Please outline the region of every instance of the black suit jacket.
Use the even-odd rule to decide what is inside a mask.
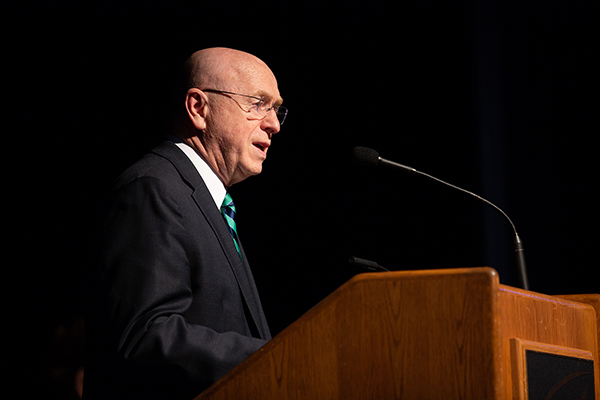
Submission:
[[[191,399],[261,347],[271,338],[252,275],[243,250],[241,259],[222,217],[201,177],[187,156],[169,140],[152,151],[118,178],[115,194],[109,212],[106,237],[101,266],[91,281],[96,286],[87,319],[86,340],[89,349],[86,364],[84,395],[85,399],[135,399]]]

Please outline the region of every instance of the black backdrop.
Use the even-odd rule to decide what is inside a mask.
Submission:
[[[390,2],[376,0],[367,2],[167,2],[2,2],[2,120],[3,226],[2,257],[3,331],[11,337],[3,343],[3,375],[17,385],[23,398],[37,398],[49,388],[48,370],[56,363],[56,327],[69,325],[83,315],[85,269],[93,263],[101,200],[115,177],[164,137],[173,75],[187,56],[197,49],[214,46],[236,47],[261,57],[274,71],[290,114],[282,131],[276,135],[262,174],[231,188],[238,207],[240,235],[251,262],[272,331],[279,332],[359,271],[346,263],[352,255],[377,261],[391,270],[492,266],[499,271],[502,284],[516,285],[509,225],[500,215],[472,198],[423,179],[370,168],[354,163],[351,150],[358,145],[373,147],[382,155],[478,193],[500,206],[511,216],[525,245],[531,290],[550,294],[598,292],[596,250],[599,238],[598,152],[595,138],[599,131],[599,3],[590,1],[480,1],[448,2],[433,0]]]

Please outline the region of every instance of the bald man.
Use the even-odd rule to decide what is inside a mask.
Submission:
[[[192,399],[261,347],[271,338],[250,268],[240,241],[230,229],[220,210],[230,186],[260,172],[274,134],[278,133],[286,115],[274,75],[264,62],[248,53],[224,48],[211,48],[194,53],[186,64],[188,86],[176,127],[170,138],[123,173],[118,179],[108,218],[106,240],[101,265],[92,281],[98,285],[87,319],[86,338],[89,352],[86,362],[84,399]]]

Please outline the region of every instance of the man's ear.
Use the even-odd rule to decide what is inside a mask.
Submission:
[[[208,110],[207,97],[203,92],[196,88],[192,88],[188,90],[185,101],[185,105],[188,117],[192,123],[195,128],[199,130],[204,130],[206,127],[206,118]]]

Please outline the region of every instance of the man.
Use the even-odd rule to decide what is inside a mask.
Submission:
[[[90,351],[86,364],[84,399],[191,399],[261,347],[271,338],[248,263],[230,214],[227,222],[220,210],[223,203],[231,203],[226,188],[253,175],[260,173],[274,134],[278,132],[286,114],[274,75],[264,62],[247,53],[225,48],[211,48],[194,53],[186,64],[188,84],[184,105],[173,136],[135,164],[119,177],[107,224],[107,238],[97,282],[102,286],[88,317],[88,343]]]

